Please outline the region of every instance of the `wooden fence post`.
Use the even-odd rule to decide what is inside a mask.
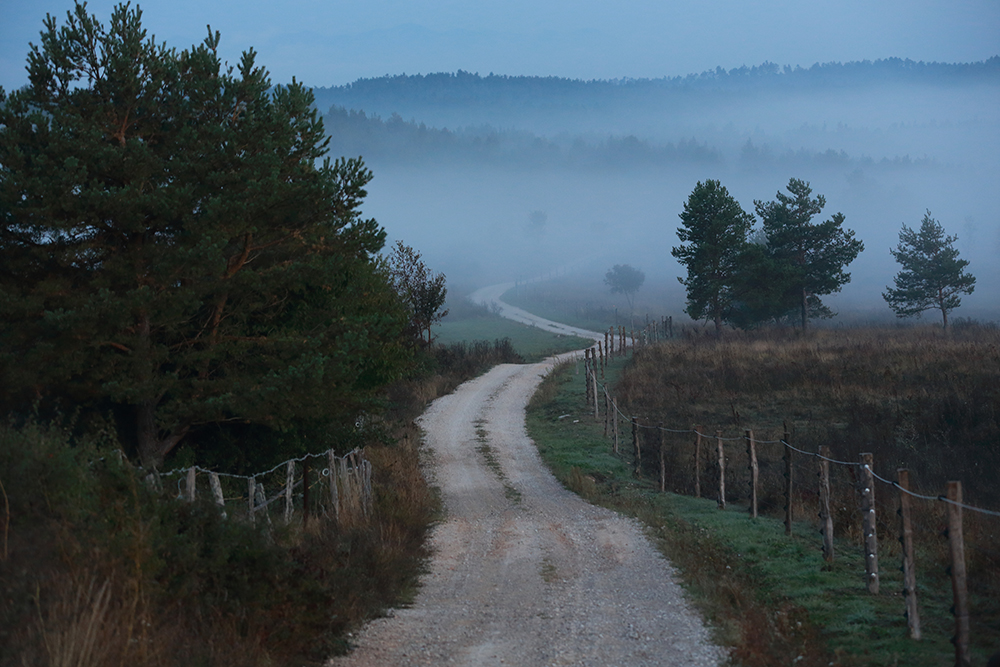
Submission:
[[[759,469],[756,452],[754,436],[752,430],[746,430],[745,435],[747,446],[748,461],[750,476],[750,504],[749,511],[752,518],[758,518],[758,500],[757,493],[758,489]]]
[[[605,347],[602,347],[601,341],[598,341],[597,345],[600,358],[600,365],[601,379],[604,380],[605,378],[605,370],[606,360]]]
[[[599,421],[600,417],[599,413],[598,390],[598,385],[596,367],[592,372],[591,376],[592,386],[592,390],[593,408],[595,421]],[[596,357],[595,362],[596,364]]]
[[[585,405],[589,407],[591,398],[590,397],[590,390],[591,386],[590,377],[590,357],[591,349],[586,347],[585,352],[584,370],[585,374]]]
[[[214,472],[210,473],[210,487],[212,491],[215,502],[221,509],[221,515],[223,519],[227,518],[227,514],[225,510],[225,503],[221,487],[221,483],[218,474]]]
[[[660,487],[660,492],[664,493],[666,489],[665,449],[664,440],[663,424],[661,421],[658,425],[658,439],[659,457],[660,471],[659,475]]]
[[[612,398],[612,409],[613,439],[614,437],[613,451],[615,454],[619,454],[619,428],[617,400],[616,398]]]
[[[288,461],[286,467],[286,475],[285,500],[284,519],[286,524],[291,522],[293,511],[293,490],[295,469],[295,465],[294,461]]]
[[[330,487],[331,503],[333,510],[335,520],[339,522],[340,516],[340,508],[337,478],[338,469],[337,466],[337,460],[333,448],[327,451],[328,458],[329,480]]]
[[[819,470],[818,475],[820,479],[819,486],[821,531],[823,538],[823,552],[824,560],[828,563],[832,563],[834,559],[834,531],[832,515],[830,508],[831,498],[829,470],[829,459],[832,458],[830,448],[824,445],[820,447]]]
[[[256,481],[254,477],[248,477],[248,513],[251,524],[255,524],[255,509]]]
[[[189,503],[193,503],[196,498],[196,468],[193,466],[188,469],[187,473],[185,491],[185,498]]]
[[[955,667],[968,667],[972,664],[969,649],[970,631],[969,614],[963,532],[962,506],[955,504],[963,502],[961,481],[948,481],[947,486],[946,497],[951,502],[947,503],[949,553],[950,553],[950,573],[953,591],[953,610],[955,618],[955,635],[952,639],[955,649]]]
[[[701,498],[700,472],[701,470],[701,452],[702,436],[700,426],[693,426],[693,430],[696,432],[694,462],[694,480],[695,498]]]
[[[634,474],[638,476],[641,470],[641,452],[638,433],[638,423],[637,418],[633,416],[631,419],[634,460]]]
[[[785,444],[789,443],[790,435],[786,430],[783,435],[784,463],[785,490],[784,488],[785,501],[785,535],[792,536],[793,509],[792,505],[793,497],[793,480],[792,457],[792,450]]]
[[[899,514],[901,521],[901,529],[900,540],[903,552],[902,556],[903,592],[905,607],[904,614],[906,618],[910,637],[916,640],[921,638],[920,623],[917,596],[911,508],[911,503],[909,493],[909,471],[905,469],[897,469],[898,484],[900,488],[900,505]]]
[[[309,492],[309,460],[307,459],[303,461],[303,527],[307,526],[309,518],[309,503],[310,499]]]
[[[604,405],[603,434],[605,438],[608,436],[610,425],[610,398],[608,392],[607,387],[603,387]]]
[[[872,594],[878,594],[879,590],[876,520],[873,466],[873,454],[863,452],[860,456],[862,473],[863,523],[863,536],[865,551],[866,575],[866,581],[868,592]]]
[[[267,523],[270,527],[271,523],[270,515],[267,509],[267,499],[265,487],[262,481],[259,481],[255,483],[254,493],[255,505],[255,512],[261,509],[264,509],[264,516]]]
[[[721,430],[717,430],[716,433],[718,460],[719,479],[718,500],[718,507],[723,510],[726,508],[725,489],[725,463],[724,448]]]

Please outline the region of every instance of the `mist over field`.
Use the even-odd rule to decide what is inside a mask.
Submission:
[[[375,173],[365,211],[385,226],[391,240],[400,239],[420,250],[429,264],[462,289],[567,271],[597,293],[602,275],[612,264],[629,263],[648,275],[638,302],[653,312],[680,315],[684,305],[681,268],[670,255],[684,202],[697,182],[718,178],[750,213],[756,200],[772,200],[793,176],[810,182],[814,193],[827,197],[821,220],[840,211],[866,248],[849,269],[853,279],[841,292],[824,299],[844,318],[895,319],[880,296],[899,268],[888,252],[896,245],[902,223],[917,228],[927,208],[951,235],[978,284],[954,316],[984,319],[1000,318],[1000,187],[1000,57],[965,65],[922,64],[896,60],[783,69],[771,65],[658,80],[576,81],[554,78],[481,76],[465,73],[360,80],[348,86],[315,90],[336,155],[362,155]]]

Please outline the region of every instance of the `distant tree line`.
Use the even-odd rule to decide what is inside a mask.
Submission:
[[[374,78],[363,78],[347,85],[313,89],[320,109],[335,105],[358,109],[398,108],[400,99],[416,106],[490,106],[544,109],[563,105],[601,107],[614,103],[632,104],[639,100],[651,102],[668,98],[677,99],[678,94],[755,89],[768,90],[806,90],[831,86],[846,87],[882,86],[897,83],[916,83],[997,82],[1000,78],[1000,55],[986,60],[968,63],[939,63],[897,58],[816,64],[806,68],[765,62],[760,65],[726,70],[720,67],[695,74],[649,79],[580,80],[555,77],[487,75],[462,71],[421,75],[390,75]]]
[[[692,319],[712,321],[717,335],[726,324],[745,330],[769,324],[796,323],[804,330],[811,319],[832,317],[833,313],[820,298],[838,291],[851,280],[846,268],[865,247],[844,224],[845,217],[839,212],[822,222],[813,221],[827,204],[824,195],[813,196],[809,183],[792,177],[787,186],[788,194],[779,191],[773,201],[754,201],[761,228],[754,228],[755,221],[716,179],[697,183],[685,204],[677,234],[681,244],[672,248],[672,254],[687,270],[687,276],[678,278],[688,291],[685,311]],[[917,232],[903,224],[898,247],[890,252],[902,268],[883,296],[898,317],[914,316],[931,309],[940,310],[946,329],[949,312],[960,305],[960,295],[972,293],[976,279],[964,271],[969,261],[958,259],[954,236],[946,236],[943,227],[927,212]]]
[[[556,141],[518,130],[500,130],[489,126],[471,127],[457,130],[429,127],[425,123],[405,120],[396,112],[384,120],[377,115],[333,106],[323,119],[330,137],[332,151],[344,155],[364,155],[369,162],[418,163],[433,160],[470,161],[523,166],[633,166],[640,167],[680,163],[718,164],[722,161],[721,152],[705,144],[693,140],[657,144],[634,136],[610,137],[597,143],[578,138],[565,141]]]

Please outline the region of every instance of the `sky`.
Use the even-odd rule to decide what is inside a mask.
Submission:
[[[295,78],[310,86],[344,85],[359,78],[462,70],[487,74],[558,76],[578,79],[649,78],[683,75],[721,67],[728,69],[770,62],[807,67],[815,63],[896,57],[943,62],[974,62],[1000,54],[1000,0],[704,0],[693,2],[578,0],[370,0],[364,2],[337,0],[150,0],[139,3],[147,30],[170,47],[185,48],[204,39],[207,24],[222,33],[222,56],[234,64],[243,50],[253,47],[277,84]],[[37,42],[46,12],[62,20],[73,5],[72,0],[0,0],[0,83],[7,91],[27,83],[25,67],[28,42]],[[91,0],[87,8],[106,24],[115,1]]]

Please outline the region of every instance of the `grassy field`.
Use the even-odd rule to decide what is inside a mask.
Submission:
[[[918,521],[918,591],[924,638],[918,642],[907,639],[897,541],[896,495],[890,487],[879,484],[881,591],[876,597],[866,593],[854,490],[838,495],[836,559],[831,567],[822,560],[814,503],[815,465],[799,461],[794,473],[802,490],[794,505],[803,522],[795,523],[792,537],[784,536],[780,492],[772,492],[761,502],[763,515],[754,521],[746,513],[745,455],[740,442],[727,449],[727,510],[720,511],[715,500],[692,498],[691,434],[667,438],[668,486],[674,493],[658,493],[658,462],[647,448],[645,458],[656,462],[634,477],[630,442],[615,456],[600,424],[585,413],[582,376],[569,367],[550,375],[529,408],[528,429],[546,460],[563,483],[590,500],[641,518],[668,557],[680,569],[689,591],[715,628],[719,642],[732,647],[735,665],[937,665],[954,663],[950,584],[947,576],[939,508],[925,508]],[[804,384],[832,384],[830,370],[802,371],[827,355],[845,369],[880,361],[889,365],[908,358],[910,369],[922,365],[917,360],[943,359],[951,370],[950,380],[938,382],[949,391],[961,384],[979,393],[977,401],[996,407],[995,394],[986,393],[969,375],[998,376],[989,359],[993,333],[983,331],[950,340],[928,339],[925,331],[891,340],[871,332],[856,332],[853,339],[814,337],[807,340],[670,343],[659,349],[651,348],[626,365],[617,360],[606,378],[626,412],[672,428],[698,423],[705,429],[726,428],[737,434],[772,415],[788,415],[790,429],[814,447],[821,438],[805,427],[809,416],[829,418],[859,390],[842,388],[839,404],[825,393],[823,402],[811,405]],[[984,665],[987,657],[1000,649],[1000,605],[997,592],[999,519],[965,514],[969,565],[974,665]],[[788,404],[766,405],[734,390],[736,372],[720,375],[731,383],[728,391],[719,389],[720,373],[714,364],[733,366],[753,349],[751,369],[778,355],[788,389],[784,401],[795,395],[798,411],[788,412]],[[768,485],[781,478],[777,451],[762,455],[762,479]],[[919,405],[926,419],[933,419],[936,392],[926,390]],[[929,462],[921,479],[926,482],[946,461]],[[716,477],[706,470],[701,486],[707,497]],[[927,376],[911,371],[918,388],[928,389]],[[697,401],[677,387],[686,384],[701,393]],[[869,379],[867,397],[886,389]],[[661,402],[641,403],[640,387]],[[837,355],[823,353],[827,346],[842,347]],[[882,446],[880,456],[889,457],[890,447]],[[842,433],[835,428],[826,434],[832,438]],[[842,475],[841,488],[852,482]],[[805,351],[812,363],[803,367]],[[683,411],[672,416],[667,406]]]
[[[435,343],[446,346],[458,343],[477,341],[491,341],[506,338],[510,340],[516,352],[527,362],[535,362],[559,353],[582,349],[590,345],[591,341],[577,337],[552,334],[541,329],[520,324],[489,313],[486,308],[479,308],[469,304],[458,307],[452,307],[453,314],[434,327]]]

